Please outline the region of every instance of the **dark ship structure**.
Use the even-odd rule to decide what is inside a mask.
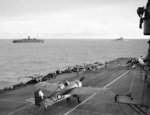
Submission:
[[[29,35],[27,39],[19,39],[11,41],[14,43],[44,43],[44,40],[33,38],[32,40]]]

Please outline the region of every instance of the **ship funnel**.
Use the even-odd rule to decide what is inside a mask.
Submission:
[[[150,62],[150,40],[148,41],[149,47],[148,52],[144,60],[144,62]]]

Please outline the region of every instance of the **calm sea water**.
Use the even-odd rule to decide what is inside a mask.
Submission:
[[[85,40],[75,40],[71,39],[73,40],[45,40],[45,43],[41,43],[17,44],[12,43],[11,40],[0,40],[0,88],[4,88],[3,87],[12,85],[22,81],[26,81],[27,76],[38,74],[40,74],[44,75],[57,69],[63,69],[69,66],[76,65],[74,64],[92,63],[96,61],[104,62],[107,61],[117,58],[122,57],[133,57],[146,56],[148,47],[147,40],[126,40],[122,41],[108,40],[91,40],[93,39]]]

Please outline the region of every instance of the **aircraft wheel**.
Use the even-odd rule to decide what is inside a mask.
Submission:
[[[58,93],[57,98],[59,101],[62,97],[62,95],[60,94],[59,95]]]

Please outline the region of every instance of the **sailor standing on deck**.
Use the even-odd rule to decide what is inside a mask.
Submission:
[[[40,96],[42,101],[44,99],[44,95],[42,91],[43,90],[39,90],[38,94],[39,92],[39,98]],[[46,104],[44,106],[46,112],[47,108],[47,105]]]
[[[138,60],[141,65],[145,65],[144,61],[143,60],[142,56],[138,58]]]
[[[43,90],[39,90],[39,93],[38,91],[40,98],[41,96],[42,101],[44,99],[44,95],[42,91]]]
[[[39,107],[41,106],[41,102],[44,98],[44,95],[41,89],[38,89],[40,90],[36,90],[34,93],[35,99],[35,105]]]

